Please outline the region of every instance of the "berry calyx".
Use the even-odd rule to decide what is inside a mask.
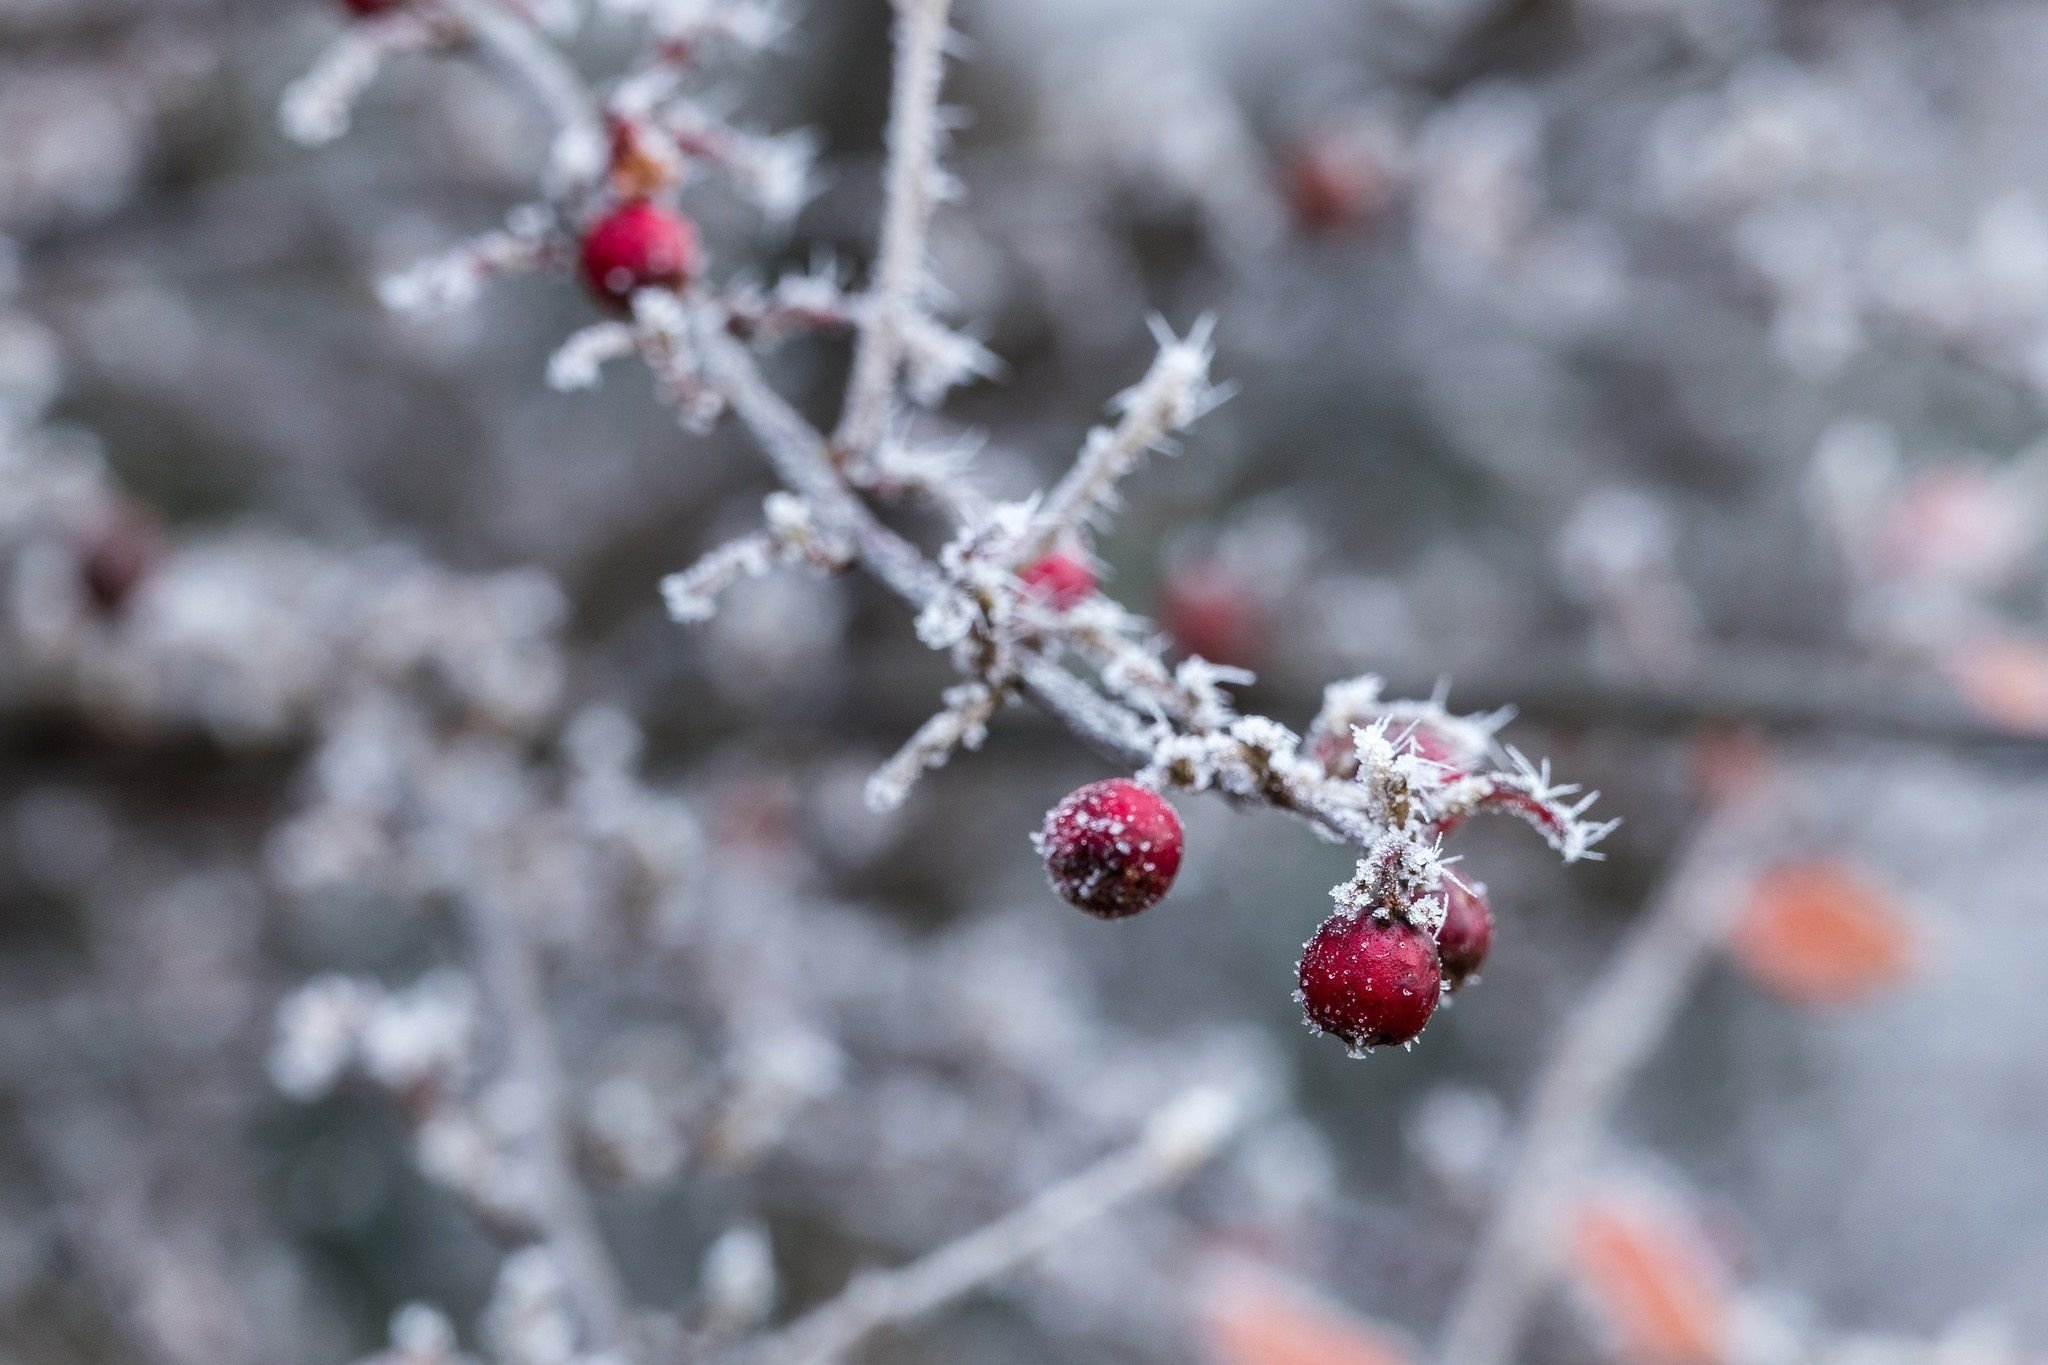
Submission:
[[[1071,555],[1053,551],[1019,569],[1017,576],[1028,594],[1039,598],[1055,611],[1065,611],[1085,601],[1097,588],[1096,574],[1087,563]]]
[[[1482,889],[1463,885],[1446,876],[1441,886],[1446,906],[1446,917],[1437,934],[1437,945],[1443,976],[1450,989],[1455,990],[1480,970],[1491,946],[1494,929],[1493,916]]]
[[[1437,944],[1422,930],[1401,919],[1345,911],[1326,919],[1307,943],[1298,968],[1300,999],[1309,1025],[1334,1034],[1356,1049],[1409,1042],[1421,1033],[1440,1002],[1442,976]]]
[[[1071,904],[1102,919],[1122,919],[1136,914],[1157,903],[1170,889],[1183,855],[1183,830],[1174,808],[1159,794],[1126,778],[1097,781],[1073,791],[1048,812],[1042,829],[1035,839],[1054,890]]]
[[[584,231],[580,252],[580,268],[584,282],[596,301],[617,310],[626,311],[635,292],[650,288],[680,289],[695,275],[701,254],[696,229],[688,218],[645,200],[621,205],[595,221]]]

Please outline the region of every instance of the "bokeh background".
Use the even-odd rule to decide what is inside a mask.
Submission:
[[[0,1354],[17,1361],[334,1362],[375,1353],[401,1304],[433,1300],[464,1326],[491,1294],[500,1255],[484,1223],[419,1170],[405,1105],[367,1084],[301,1103],[277,1088],[274,1006],[305,979],[336,971],[402,988],[463,962],[460,885],[501,883],[542,942],[606,1230],[642,1303],[697,1315],[706,1252],[735,1227],[766,1235],[779,1319],[833,1292],[856,1263],[896,1261],[942,1243],[1108,1148],[1185,1079],[1227,1074],[1258,1091],[1263,1117],[1214,1168],[866,1355],[874,1361],[1275,1361],[1286,1295],[1219,1329],[1217,1274],[1299,1287],[1360,1355],[1434,1338],[1502,1177],[1532,1083],[1608,958],[1733,790],[1773,793],[1741,856],[1853,884],[1822,920],[1714,957],[1596,1144],[1586,1186],[1651,1219],[1720,1346],[1694,1350],[1622,1275],[1569,1249],[1518,1360],[2015,1360],[2048,1346],[2048,1043],[2040,985],[2048,799],[2048,196],[2048,5],[2012,0],[1023,0],[963,3],[947,98],[967,114],[952,159],[968,197],[937,220],[936,272],[1006,371],[959,394],[941,424],[984,435],[976,478],[1017,495],[1057,474],[1107,400],[1150,363],[1146,316],[1218,315],[1216,372],[1236,393],[1140,477],[1101,553],[1110,592],[1199,651],[1257,670],[1246,706],[1305,725],[1326,682],[1368,670],[1460,710],[1519,709],[1504,738],[1603,795],[1607,860],[1563,867],[1519,826],[1477,825],[1458,840],[1501,920],[1492,961],[1415,1048],[1354,1061],[1299,1026],[1291,967],[1350,860],[1280,818],[1187,798],[1189,861],[1169,903],[1132,924],[1092,923],[1052,898],[1025,835],[1097,762],[1038,714],[1018,709],[889,818],[865,810],[860,787],[949,680],[895,605],[859,583],[780,574],[744,585],[705,627],[670,623],[655,583],[749,521],[768,483],[740,433],[684,434],[630,366],[590,394],[548,390],[546,357],[593,309],[562,277],[516,278],[445,320],[385,314],[374,281],[529,199],[546,135],[516,91],[462,59],[394,62],[338,143],[308,152],[278,132],[278,94],[351,20],[320,0],[5,0],[0,5],[0,414],[7,451],[0,527]],[[721,275],[870,252],[890,51],[884,4],[794,4],[787,41],[725,88],[745,122],[819,134],[820,193],[775,233],[713,185],[687,197]],[[773,361],[782,389],[828,420],[846,367],[838,342],[798,341]],[[140,586],[109,594],[82,573],[94,554],[138,559]],[[597,73],[625,49],[620,26],[597,21],[574,50]]]

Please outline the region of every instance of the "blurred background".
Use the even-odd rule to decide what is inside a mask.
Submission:
[[[1005,372],[956,396],[940,427],[981,433],[976,479],[1016,497],[1061,471],[1105,402],[1151,362],[1145,318],[1218,315],[1216,375],[1236,393],[1139,477],[1101,554],[1108,591],[1193,651],[1256,671],[1244,705],[1303,727],[1329,681],[1367,671],[1461,711],[1518,708],[1503,738],[1603,795],[1607,860],[1563,867],[1519,826],[1479,823],[1456,841],[1500,919],[1488,968],[1413,1048],[1356,1061],[1300,1026],[1292,964],[1352,859],[1277,816],[1187,797],[1188,860],[1168,904],[1130,924],[1088,921],[1051,896],[1026,834],[1100,763],[1037,712],[1018,708],[889,817],[862,806],[865,776],[923,720],[951,672],[870,585],[786,573],[746,582],[704,627],[670,623],[655,584],[752,520],[769,483],[739,431],[685,434],[631,366],[585,394],[546,388],[547,356],[595,310],[564,277],[517,277],[450,318],[387,315],[374,282],[530,200],[547,135],[517,91],[460,56],[392,61],[338,143],[308,151],[278,132],[278,94],[356,19],[328,0],[0,0],[0,1357],[28,1362],[445,1360],[386,1334],[404,1304],[444,1308],[467,1348],[507,1362],[599,1359],[517,1340],[488,1205],[523,1120],[468,1050],[494,1028],[466,973],[465,902],[488,889],[540,944],[586,1178],[633,1298],[713,1335],[795,1315],[864,1264],[899,1262],[957,1236],[1114,1147],[1185,1085],[1220,1077],[1256,1096],[1257,1118],[1217,1163],[865,1354],[872,1361],[1381,1362],[1421,1358],[1452,1310],[1538,1084],[1617,946],[1663,901],[1713,828],[1737,930],[1656,1022],[1571,1172],[1576,1222],[1549,1229],[1555,1276],[1511,1358],[1532,1361],[2015,1361],[2048,1347],[2048,1011],[2038,986],[2048,814],[2048,143],[2048,4],[2019,0],[960,0],[954,167],[968,194],[936,223],[935,272]],[[718,98],[745,125],[817,131],[820,192],[774,232],[714,183],[687,192],[716,276],[868,258],[890,66],[886,5],[818,0]],[[782,391],[829,421],[847,360],[831,339],[795,341],[772,359]],[[593,74],[616,65],[628,27],[594,19],[571,47]],[[371,1080],[331,1081],[352,1027]]]

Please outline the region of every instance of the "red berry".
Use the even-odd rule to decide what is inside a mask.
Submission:
[[[1097,582],[1094,572],[1084,561],[1069,555],[1055,552],[1047,554],[1022,568],[1017,575],[1029,594],[1040,598],[1056,611],[1065,611],[1086,600],[1096,590]]]
[[[1437,946],[1443,974],[1453,991],[1481,969],[1491,945],[1494,928],[1492,913],[1482,890],[1470,889],[1446,876],[1441,886],[1447,909],[1446,917],[1437,934]]]
[[[383,13],[398,7],[406,0],[338,0],[342,7],[357,17],[369,17]]]
[[[114,509],[89,532],[79,547],[79,570],[84,588],[97,610],[108,615],[118,613],[167,552],[164,528],[151,511],[131,503]]]
[[[1216,663],[1247,667],[1256,664],[1262,654],[1262,633],[1256,602],[1228,571],[1212,566],[1192,566],[1175,573],[1163,587],[1159,609],[1160,623],[1182,650]]]
[[[1183,857],[1183,832],[1176,813],[1164,797],[1130,780],[1118,778],[1092,783],[1075,790],[1050,810],[1035,842],[1044,859],[1052,886],[1068,903],[1106,920],[1132,916],[1157,903],[1168,892]]]
[[[695,227],[688,218],[649,202],[638,201],[622,205],[591,224],[584,232],[579,260],[585,285],[599,302],[620,310],[628,308],[634,292],[648,288],[680,289],[694,275],[699,263],[699,245]]]
[[[1393,184],[1383,164],[1367,150],[1347,147],[1331,136],[1308,138],[1288,152],[1283,169],[1283,192],[1298,225],[1309,231],[1330,231],[1365,224],[1385,213],[1393,196]]]
[[[1308,1022],[1358,1048],[1405,1043],[1420,1035],[1440,1000],[1442,976],[1437,947],[1428,934],[1403,920],[1342,911],[1323,922],[1307,944],[1298,967],[1300,998]]]

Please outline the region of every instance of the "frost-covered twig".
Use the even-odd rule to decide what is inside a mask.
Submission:
[[[1246,1115],[1238,1097],[1207,1087],[1188,1092],[1159,1111],[1135,1142],[1048,1189],[1009,1213],[907,1265],[888,1271],[859,1273],[837,1297],[753,1345],[742,1358],[750,1365],[821,1365],[840,1358],[877,1330],[918,1319],[1033,1259],[1079,1229],[1141,1194],[1183,1179],[1211,1159],[1241,1127]]]
[[[1064,536],[1073,534],[1100,513],[1114,509],[1117,485],[1149,450],[1171,449],[1170,440],[1218,403],[1223,395],[1209,380],[1214,319],[1204,315],[1179,339],[1157,318],[1151,324],[1159,352],[1144,378],[1111,401],[1121,418],[1114,428],[1092,428],[1073,467],[1045,497],[1020,557],[1028,559],[1051,549]]]
[[[896,61],[887,146],[885,202],[873,272],[861,322],[846,400],[833,445],[845,455],[864,456],[886,432],[906,339],[906,327],[921,306],[926,290],[926,237],[931,213],[943,194],[938,158],[942,133],[937,113],[951,0],[896,0]]]
[[[474,945],[478,970],[502,1024],[506,1068],[513,1083],[525,1088],[537,1114],[532,1147],[536,1181],[534,1214],[543,1238],[555,1256],[593,1351],[614,1353],[622,1361],[638,1360],[630,1304],[575,1166],[570,1090],[547,1008],[545,989],[533,945],[508,906],[480,893],[463,897],[463,911]]]
[[[1740,902],[1743,882],[1754,862],[1756,842],[1779,807],[1765,791],[1721,812],[1702,828],[1585,1001],[1563,1025],[1561,1038],[1535,1083],[1520,1149],[1450,1310],[1437,1358],[1445,1365],[1502,1365],[1513,1358],[1521,1330],[1549,1275],[1557,1220],[1569,1205],[1606,1121],[1629,1080],[1661,1040]]]

